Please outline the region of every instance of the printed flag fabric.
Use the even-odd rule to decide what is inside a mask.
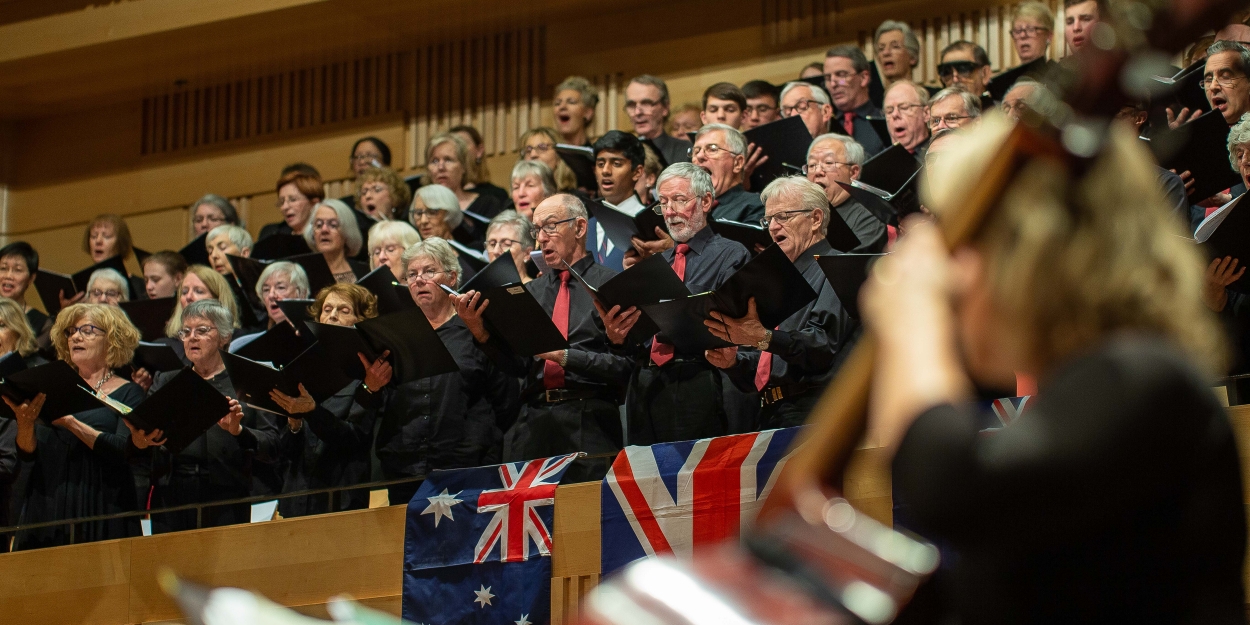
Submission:
[[[603,482],[601,493],[601,537],[602,573],[606,575],[639,558],[666,553],[689,556],[695,546],[715,542],[737,535],[743,526],[750,523],[775,482],[799,427],[754,433],[640,447],[627,447],[618,455]]]
[[[406,522],[403,594],[403,618],[424,625],[465,624],[527,625],[549,621],[552,536],[555,490],[576,454],[495,466],[432,472],[409,503]]]
[[[1016,419],[1025,413],[1033,396],[1023,396],[1021,397],[1003,398],[988,402],[987,409],[980,411],[984,418],[980,424],[982,432],[991,432],[1008,426]]]

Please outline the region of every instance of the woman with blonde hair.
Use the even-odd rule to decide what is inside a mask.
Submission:
[[[9,298],[0,297],[0,356],[10,353],[15,352],[21,357],[28,360],[28,366],[34,366],[29,360],[38,350],[34,332],[30,326],[22,305]]]
[[[554,123],[562,143],[579,146],[589,146],[593,144],[590,133],[599,99],[599,92],[586,78],[579,76],[568,76],[554,89],[553,112]]]
[[[46,397],[41,394],[20,406],[5,396],[4,400],[16,415],[18,458],[31,463],[31,474],[23,495],[19,524],[29,524],[111,514],[135,510],[137,506],[133,477],[127,459],[136,448],[145,448],[161,439],[159,431],[150,436],[131,431],[120,413],[106,406],[45,420],[39,418]],[[83,388],[133,409],[144,399],[142,388],[114,374],[115,369],[129,363],[141,336],[120,308],[98,304],[74,304],[60,311],[51,334],[58,358],[70,365],[81,379]],[[75,523],[72,531],[75,543],[139,535],[138,518]],[[24,549],[68,544],[71,533],[69,524],[19,532],[14,547]]]
[[[357,178],[357,188],[354,206],[373,220],[380,221],[396,219],[403,219],[403,212],[411,200],[411,190],[398,173],[388,167],[369,167]]]
[[[172,316],[166,326],[166,337],[176,337],[181,327],[181,318],[182,310],[193,302],[205,299],[215,299],[222,303],[230,312],[237,329],[239,316],[239,303],[236,299],[232,290],[224,277],[213,269],[203,265],[190,265],[180,281],[175,296],[178,298]]]
[[[890,255],[875,265],[860,297],[867,334],[877,347],[867,432],[892,454],[895,500],[908,512],[895,522],[948,546],[955,554],[951,602],[956,620],[971,623],[1042,622],[1244,623],[1242,571],[1247,531],[1237,447],[1227,416],[1209,388],[1227,357],[1220,325],[1202,301],[1204,261],[1165,207],[1152,158],[1131,133],[1114,128],[1101,153],[1075,174],[1054,162],[1039,157],[1025,165],[980,226],[976,238],[948,252],[936,225],[913,222]],[[935,182],[924,201],[942,223],[953,223],[1010,130],[999,116],[945,151],[927,173]],[[1040,389],[1022,414],[990,436],[981,434],[972,404],[974,383],[993,384],[1021,373],[1039,381]]]
[[[551,169],[557,188],[557,192],[569,192],[578,189],[578,179],[556,150],[556,145],[560,143],[559,137],[554,129],[543,127],[539,127],[528,130],[520,136],[521,156],[522,160],[537,160],[543,162]]]
[[[368,243],[371,270],[375,270],[379,267],[384,265],[390,268],[395,280],[403,280],[403,269],[401,257],[404,250],[411,245],[423,239],[415,227],[404,221],[387,221],[378,223],[371,228],[368,234]]]

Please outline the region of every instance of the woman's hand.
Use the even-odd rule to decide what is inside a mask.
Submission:
[[[371,363],[367,360],[363,354],[358,353],[358,357],[365,368],[366,373],[363,383],[370,391],[375,392],[386,386],[391,381],[393,372],[392,365],[386,360],[391,351],[387,350],[380,355],[378,359]]]
[[[135,447],[139,449],[163,445],[166,441],[162,430],[158,428],[149,433],[137,428],[127,420],[123,418],[123,422],[130,431],[131,435],[131,440]]]
[[[641,316],[641,311],[634,306],[622,311],[619,305],[615,306],[609,311],[605,311],[599,302],[592,300],[603,321],[606,333],[610,342],[616,345],[623,345],[628,335]]]
[[[19,428],[25,427],[29,428],[33,426],[39,415],[45,402],[46,398],[45,394],[41,393],[29,401],[18,405],[6,396],[0,396],[15,414]]]
[[[238,436],[242,430],[241,422],[244,415],[240,403],[235,399],[229,399],[229,412],[218,421],[218,425],[233,436]]]
[[[62,309],[76,303],[80,302],[85,298],[86,294],[85,292],[80,292],[69,298],[65,298],[63,290],[58,293],[58,298]]]
[[[299,384],[298,389],[300,393],[300,397],[292,397],[287,395],[276,389],[271,390],[270,396],[274,401],[288,413],[293,415],[310,412],[316,407],[316,403],[303,385]]]
[[[1227,304],[1227,287],[1241,278],[1246,270],[1245,266],[1238,268],[1239,260],[1227,256],[1222,259],[1218,258],[1212,260],[1206,268],[1203,293],[1203,300],[1210,309],[1216,312],[1222,312]]]
[[[730,369],[736,362],[737,346],[720,348],[705,350],[705,357],[708,362],[714,366],[721,369]]]
[[[490,302],[482,298],[479,292],[471,290],[463,294],[454,296],[449,294],[457,313],[479,343],[486,343],[491,336],[485,327],[482,315]]]
[[[135,369],[132,375],[132,381],[143,389],[145,393],[150,389],[153,383],[153,378],[144,368],[140,367],[140,368]]]

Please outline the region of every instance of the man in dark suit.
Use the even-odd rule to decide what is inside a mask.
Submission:
[[[755,225],[764,215],[764,207],[758,194],[743,189],[747,143],[744,135],[735,129],[723,124],[707,124],[700,129],[696,136],[692,157],[694,164],[709,170],[717,202],[711,216],[717,220],[729,220]]]
[[[688,152],[692,144],[686,140],[670,136],[663,131],[670,112],[670,100],[666,83],[661,78],[645,74],[633,78],[627,86],[625,92],[626,101],[625,110],[633,126],[635,134],[640,138],[649,141],[660,153],[666,164],[690,161]]]
[[[824,63],[825,83],[834,107],[834,122],[841,131],[853,137],[866,150],[866,155],[870,157],[889,147],[868,121],[874,118],[883,118],[882,110],[870,101],[869,86],[871,79],[869,70],[870,64],[860,48],[853,45],[841,45],[828,50]],[[812,132],[814,137],[825,132]]]

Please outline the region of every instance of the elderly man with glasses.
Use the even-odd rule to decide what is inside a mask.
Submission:
[[[633,126],[634,132],[638,137],[650,141],[659,151],[667,163],[689,162],[688,150],[693,146],[689,141],[671,136],[665,133],[665,125],[670,113],[670,99],[666,83],[661,78],[645,74],[633,78],[625,89],[625,101],[624,109]]]
[[[957,41],[946,47],[940,55],[941,61],[937,67],[939,76],[944,87],[949,88],[958,86],[980,99],[982,109],[993,106],[993,100],[985,95],[988,83],[992,76],[990,61],[985,50],[977,44],[967,41]]]
[[[817,294],[817,298],[774,328],[766,328],[760,322],[753,299],[748,305],[747,315],[737,320],[715,311],[705,323],[711,333],[736,346],[707,351],[708,362],[726,371],[739,390],[761,393],[760,426],[766,429],[802,425],[840,364],[860,329],[858,321],[851,318],[828,282],[814,257],[838,254],[825,238],[832,215],[824,191],[819,185],[799,177],[774,179],[761,193],[766,203],[766,215],[763,220],[771,236]],[[754,347],[765,345],[762,350],[741,350],[737,347]]]
[[[930,136],[930,131],[928,126],[930,110],[927,89],[906,79],[895,83],[887,89],[883,106],[892,140],[917,157],[922,158]]]
[[[854,249],[852,253],[877,253],[884,249],[888,239],[886,224],[844,190],[838,183],[848,184],[859,178],[861,167],[866,158],[864,148],[853,139],[839,134],[831,133],[817,137],[809,147],[806,164],[802,170],[808,180],[824,188],[828,203],[848,225],[860,241],[860,245]]]
[[[697,134],[691,154],[693,163],[707,170],[711,175],[716,204],[711,217],[716,220],[728,220],[746,223],[754,223],[764,216],[764,207],[759,195],[745,190],[743,186],[745,171],[747,142],[743,134],[729,126],[721,124],[709,124],[702,127]]]
[[[835,110],[834,123],[843,133],[854,138],[866,151],[869,156],[875,155],[887,147],[881,137],[871,125],[870,120],[883,118],[882,111],[870,100],[869,85],[871,81],[869,61],[857,46],[841,45],[828,50],[824,63],[824,80]],[[811,132],[814,138],[828,130],[827,124],[818,131]]]
[[[620,353],[632,353],[635,359],[627,400],[628,441],[634,445],[697,439],[728,434],[740,403],[721,372],[706,361],[704,353],[687,353],[656,337],[642,344],[631,343],[629,335],[642,313],[634,308],[623,310],[618,307],[600,311],[608,338]],[[711,176],[703,169],[691,163],[678,163],[668,167],[658,179],[659,208],[676,245],[662,255],[692,294],[715,290],[750,259],[749,252],[740,244],[717,235],[708,226],[708,215],[712,209],[714,193]]]
[[[936,133],[945,128],[956,129],[974,124],[982,115],[982,109],[981,100],[959,86],[945,88],[934,95],[930,102],[930,109],[928,121],[930,132]]]

